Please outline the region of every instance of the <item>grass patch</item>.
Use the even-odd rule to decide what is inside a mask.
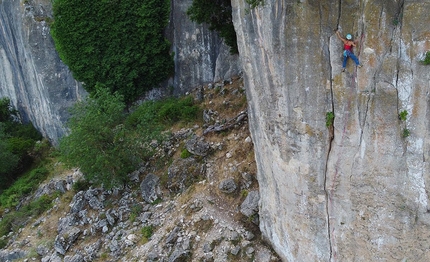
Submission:
[[[191,154],[185,147],[181,152],[180,157],[183,159],[187,158],[192,156],[192,152]]]
[[[142,205],[138,204],[136,204],[132,206],[130,216],[130,221],[133,223],[138,216],[139,216],[141,212],[142,214],[143,209]]]
[[[154,227],[151,225],[147,226],[142,227],[141,232],[142,237],[141,242],[141,244],[143,244],[147,243],[152,235],[153,235],[154,231]]]
[[[12,231],[16,231],[20,228],[26,225],[31,218],[36,217],[40,215],[48,209],[52,208],[53,204],[52,202],[59,194],[54,194],[52,195],[44,195],[37,199],[31,202],[27,205],[16,211],[12,211],[9,213],[5,214],[0,222],[0,237],[8,235]],[[1,245],[6,245],[6,238],[4,241],[0,244],[0,248],[4,248]]]
[[[45,180],[49,173],[45,167],[41,167],[32,170],[28,172],[17,180],[14,184],[3,192],[0,196],[0,206],[3,208],[12,208],[18,205],[21,198],[31,193],[38,187],[41,182]]]
[[[176,122],[182,122],[189,123],[196,120],[201,114],[201,109],[195,104],[192,96],[188,96],[183,98],[170,98],[159,101],[148,101],[142,104],[126,118],[126,125],[133,127],[137,127],[141,126],[146,128],[151,127],[156,131],[160,132]]]
[[[247,192],[249,191],[245,189],[241,191],[241,196],[242,198],[246,198],[249,192]]]
[[[160,177],[160,183],[161,187],[166,188],[167,188],[168,178],[169,180],[168,173],[166,170]]]
[[[148,239],[153,235],[154,228],[151,224],[151,226],[144,226],[141,230],[141,232],[142,236]]]
[[[156,200],[151,203],[151,205],[155,206],[156,205],[162,202],[163,200],[161,198],[157,198]]]

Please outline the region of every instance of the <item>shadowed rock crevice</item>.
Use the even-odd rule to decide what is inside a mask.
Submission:
[[[340,23],[341,14],[342,6],[342,0],[339,0],[338,3],[338,15],[337,19],[336,28],[338,28]]]
[[[324,183],[325,203],[326,201],[325,207],[327,226],[327,233],[329,245],[329,249],[330,253],[329,256],[329,260],[331,260],[333,251],[332,250],[331,230],[330,223],[329,200],[329,193],[327,187],[327,176],[328,164],[330,156],[332,145],[334,138],[334,119],[333,122],[328,128],[329,129],[328,136],[329,134],[328,141],[328,148],[326,158],[324,174]],[[330,92],[331,108],[331,112],[335,115],[334,105],[333,88],[333,71],[331,58],[331,54],[330,45],[328,47],[328,53],[330,69]],[[330,42],[330,39],[327,40]],[[339,16],[340,18],[340,13]]]

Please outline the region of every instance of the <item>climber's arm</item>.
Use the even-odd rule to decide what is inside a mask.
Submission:
[[[337,37],[344,43],[346,43],[347,40],[341,37],[339,32],[340,31],[336,30],[335,29]]]

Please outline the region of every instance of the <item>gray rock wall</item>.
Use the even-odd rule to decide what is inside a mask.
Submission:
[[[430,67],[419,64],[425,52],[430,50],[429,17],[430,1],[290,1],[283,0],[265,1],[264,5],[250,11],[244,0],[233,1],[234,18],[249,104],[250,127],[255,147],[260,189],[260,229],[284,261],[429,261],[430,211],[428,204],[429,164],[429,108]],[[349,60],[346,72],[341,73],[342,45],[332,30],[338,27],[343,34],[351,33],[361,44],[354,50],[365,67],[358,69]],[[326,112],[335,112],[334,128],[326,128]],[[409,113],[406,122],[399,120],[398,113],[405,110]],[[411,132],[409,137],[401,136],[405,127]]]
[[[217,33],[209,30],[207,25],[203,25],[192,22],[186,14],[187,9],[191,6],[193,0],[171,0],[171,17],[169,26],[167,31],[167,35],[172,44],[172,50],[174,54],[175,66],[175,74],[173,78],[174,94],[183,94],[204,83],[209,83],[231,78],[239,73],[240,69],[238,55],[231,55],[228,48],[224,43]]]
[[[0,97],[9,97],[16,108],[18,108],[24,121],[31,121],[42,134],[56,144],[59,138],[65,134],[66,130],[64,123],[69,117],[68,109],[83,93],[81,86],[72,77],[69,70],[60,60],[55,50],[53,42],[50,36],[48,23],[51,18],[52,11],[48,0],[31,0],[27,1],[9,0],[0,2]]]

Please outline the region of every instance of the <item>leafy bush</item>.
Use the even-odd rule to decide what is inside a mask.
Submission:
[[[170,0],[151,0],[135,1],[131,0],[115,1],[54,0],[53,4],[54,18],[52,25],[52,35],[54,39],[56,48],[63,62],[69,66],[75,78],[85,83],[85,89],[91,93],[95,92],[97,83],[103,84],[113,93],[117,91],[129,102],[133,100],[147,90],[157,85],[171,75],[174,69],[173,58],[169,53],[170,43],[163,37],[163,32],[168,22],[170,11]]]
[[[405,138],[410,136],[410,130],[406,128],[404,128],[402,132],[402,137]]]
[[[204,23],[208,24],[210,30],[215,30],[223,38],[225,42],[230,48],[230,51],[233,55],[238,53],[237,38],[232,19],[232,8],[230,0],[216,0],[212,1],[200,0],[193,0],[192,4],[187,11],[187,15],[189,16],[192,21],[199,23]]]
[[[74,183],[72,187],[75,192],[78,192],[88,190],[90,187],[90,183],[85,179],[80,179]]]
[[[326,115],[326,126],[329,127],[333,126],[335,116],[333,112],[327,112]]]
[[[196,105],[194,105],[193,98],[190,96],[181,99],[175,98],[170,98],[159,101],[148,101],[139,106],[136,110],[127,117],[126,123],[130,126],[136,127],[139,126],[145,126],[159,131],[165,129],[167,126],[179,121],[189,122],[195,120],[200,115],[200,108]]]
[[[69,125],[71,133],[60,141],[60,150],[64,158],[65,162],[74,167],[79,167],[84,174],[87,180],[95,182],[97,184],[103,184],[108,188],[123,182],[127,180],[127,173],[133,170],[136,165],[133,148],[133,141],[126,135],[127,131],[122,123],[124,116],[125,105],[122,100],[122,96],[117,94],[111,95],[107,89],[102,88],[98,88],[93,96],[88,98],[83,102],[75,104],[71,111],[72,115],[69,121]]]
[[[406,121],[408,113],[406,110],[404,110],[400,112],[399,115],[399,119],[403,121]]]
[[[198,106],[194,105],[193,98],[189,96],[182,99],[170,98],[161,102],[161,106],[158,112],[158,120],[167,124],[171,124],[180,121],[189,122],[195,120],[200,112]]]
[[[0,239],[0,249],[2,249],[6,247],[7,243],[8,242],[4,239]]]
[[[0,122],[10,122],[14,120],[14,117],[16,117],[18,113],[12,106],[9,98],[8,98],[5,97],[0,99]]]

